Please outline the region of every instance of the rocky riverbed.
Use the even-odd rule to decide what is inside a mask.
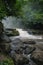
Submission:
[[[8,62],[9,63],[10,62],[10,63],[12,62],[12,65],[43,65],[43,40],[42,37],[39,36],[30,35],[25,31],[23,32],[23,31],[21,31],[21,29],[19,30],[18,28],[17,30],[19,30],[19,33],[20,35],[19,36],[16,36],[14,35],[14,31],[13,30],[15,30],[17,32],[15,29],[9,29],[9,30],[7,29],[6,30],[2,31],[2,33],[0,32],[0,52],[1,54],[0,54],[0,63],[2,61],[3,64],[3,61],[2,60],[4,60],[5,58],[8,58],[8,60],[7,59],[5,63]],[[10,62],[10,60],[9,60],[11,58],[11,62]],[[3,30],[3,28],[0,28],[1,29]],[[12,30],[13,32],[11,32]],[[1,60],[2,57],[2,60]],[[6,57],[4,58],[4,57]],[[11,57],[9,58],[9,57]],[[6,32],[7,31],[7,32]],[[21,32],[20,31],[21,31]],[[25,33],[24,32],[25,32]],[[2,35],[1,35],[2,34]],[[17,35],[18,35],[18,34]],[[9,61],[8,60],[9,60]],[[9,65],[10,65],[10,64]]]
[[[17,38],[17,39],[16,39],[11,43],[11,48],[12,48],[12,50],[10,54],[13,58],[16,58],[14,59],[16,61],[17,65],[40,65],[40,64],[43,65],[43,61],[42,60],[43,60],[43,44],[40,44],[33,41],[29,41],[28,43],[22,42],[20,39]],[[23,62],[23,57],[25,57],[28,60],[29,63],[27,63],[27,61],[24,60]],[[23,64],[21,63],[24,62]],[[34,60],[36,60],[34,61]],[[22,56],[23,56],[23,57]],[[21,57],[22,57],[22,58]],[[22,59],[22,60],[21,60]],[[20,61],[20,62],[19,61]],[[25,62],[26,62],[26,63]],[[18,64],[19,63],[19,64]],[[27,64],[26,63],[27,63]]]

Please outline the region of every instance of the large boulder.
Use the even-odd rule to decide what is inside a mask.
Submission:
[[[29,54],[33,52],[36,48],[31,46],[26,46],[25,51],[24,49],[24,54]]]
[[[43,51],[34,51],[31,55],[31,59],[37,63],[39,65],[43,65]]]
[[[14,39],[15,40],[11,43],[11,47],[12,51],[13,51],[19,54],[23,54],[23,53],[28,55],[29,54],[33,52],[36,48],[32,46],[27,45],[29,44],[25,44],[19,39],[18,38]]]
[[[7,28],[9,29],[5,29],[5,32],[7,36],[18,36],[19,34],[19,32],[15,29],[11,29]]]
[[[40,50],[43,51],[43,43],[41,44],[42,43],[38,44],[35,45],[37,50]],[[37,49],[37,48],[38,48],[39,49]]]
[[[0,42],[10,42],[11,41],[7,35],[5,34],[4,27],[2,22],[0,22]]]
[[[12,57],[15,63],[15,65],[25,65],[29,64],[29,59],[28,59],[21,54],[16,54],[14,53],[13,57]]]
[[[20,46],[19,48],[14,51],[19,54],[23,54],[23,53],[27,55],[31,53],[35,50],[35,47],[27,46]]]

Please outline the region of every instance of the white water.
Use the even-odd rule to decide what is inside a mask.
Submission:
[[[30,34],[26,31],[25,31],[22,29],[16,29],[19,31],[20,37],[24,38],[25,40],[25,38],[30,39],[42,39],[42,36],[35,36],[31,34]]]
[[[18,37],[22,39],[26,39],[24,40],[29,39],[34,39],[32,40],[37,39],[42,39],[42,36],[35,36],[31,34],[30,35],[27,31],[23,30],[23,27],[21,30],[22,25],[21,24],[21,19],[17,19],[16,17],[9,17],[7,18],[5,19],[7,20],[2,20],[2,21],[4,24],[5,28],[16,28],[19,32],[20,35],[15,37],[17,38]]]

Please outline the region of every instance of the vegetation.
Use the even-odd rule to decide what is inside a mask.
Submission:
[[[42,31],[43,27],[43,0],[0,0],[0,19],[1,19],[6,16],[12,16],[21,17],[23,21],[22,22],[26,28],[28,28],[41,29]]]
[[[3,55],[5,54],[0,53],[0,65],[14,65],[13,61],[10,57]]]
[[[42,31],[43,27],[43,0],[27,0],[29,1],[26,5],[26,7],[25,5],[23,9],[24,13],[23,22],[25,27],[28,28],[41,29]]]

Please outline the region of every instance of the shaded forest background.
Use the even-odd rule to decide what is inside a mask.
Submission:
[[[13,16],[21,18],[22,20],[23,25],[27,28],[37,29],[42,30],[43,30],[43,0],[0,0],[0,20],[7,16]]]

